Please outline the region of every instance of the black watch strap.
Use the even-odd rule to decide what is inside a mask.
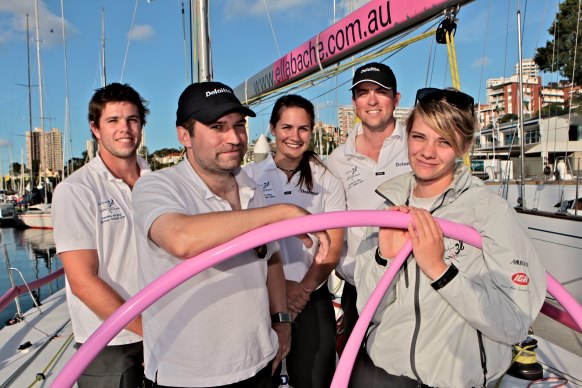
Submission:
[[[431,283],[433,289],[438,290],[444,287],[458,274],[459,270],[452,264],[451,263],[449,267],[442,276],[437,280]]]
[[[288,312],[279,312],[277,313],[276,313],[271,316],[271,320],[273,324],[282,323],[292,323],[291,314]]]
[[[377,247],[375,254],[375,259],[376,263],[380,265],[385,267],[387,265],[388,261],[381,256],[379,251],[379,247]]]

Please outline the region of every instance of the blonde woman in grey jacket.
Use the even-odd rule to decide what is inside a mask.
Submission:
[[[509,204],[486,188],[459,160],[472,144],[475,126],[472,97],[456,90],[427,88],[417,91],[416,104],[407,121],[408,151],[412,172],[395,177],[379,186],[375,192],[385,198],[388,209],[408,213],[412,218],[407,230],[370,228],[359,248],[356,264],[355,280],[358,293],[358,308],[361,312],[369,296],[399,250],[409,237],[414,250],[395,278],[377,310],[352,374],[351,387],[478,387],[502,376],[510,365],[512,354],[511,345],[525,339],[529,328],[542,306],[546,290],[545,272],[524,227]],[[473,226],[483,237],[483,250],[446,237],[433,216]]]

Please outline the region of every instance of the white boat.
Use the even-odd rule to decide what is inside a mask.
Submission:
[[[0,348],[0,388],[11,386],[30,386],[33,382],[60,387],[69,385],[54,382],[66,362],[69,368],[75,368],[75,361],[70,359],[76,354],[72,345],[70,324],[63,291],[47,299],[41,307],[42,315],[36,308],[22,315],[26,320],[0,330]],[[574,333],[566,328],[569,344],[579,345],[572,351],[565,350],[564,346],[548,344],[555,331],[551,328],[550,335],[537,337],[539,343],[538,358],[544,367],[544,377],[566,379],[571,386],[582,386],[582,371],[579,367],[582,363],[582,334]],[[129,316],[126,312],[138,314],[137,305],[129,303],[104,324],[100,331],[111,329],[111,323],[124,326],[118,319],[121,315],[126,320]],[[171,271],[173,276],[177,276],[183,279],[195,275],[185,269],[197,264],[199,260],[188,260]],[[295,234],[300,232],[289,228],[276,225],[272,228],[279,233]],[[302,222],[303,231],[318,225],[314,222]],[[230,252],[218,246],[214,251]],[[519,386],[528,386],[529,382],[521,382]],[[460,2],[447,0],[447,5]],[[4,298],[0,300],[0,310],[2,306]],[[144,290],[137,295],[146,295]],[[18,350],[22,344],[26,349]],[[151,299],[144,303],[152,303]],[[560,319],[567,323],[567,319]]]
[[[29,207],[28,210],[17,216],[21,224],[25,226],[25,227],[43,229],[53,229],[52,223],[51,212],[51,204],[37,204]]]

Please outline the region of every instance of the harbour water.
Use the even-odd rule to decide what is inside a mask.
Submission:
[[[0,255],[2,263],[0,267],[0,295],[4,294],[11,286],[6,260],[7,256],[10,262],[10,266],[18,269],[27,283],[41,278],[60,269],[62,265],[56,254],[52,230],[37,229],[0,228]],[[38,295],[38,299],[41,300],[64,287],[64,276],[40,288],[32,291]],[[14,317],[16,313],[16,305],[13,301],[7,308],[0,312],[0,328],[4,327],[6,321]],[[27,293],[20,296],[19,300],[22,311],[26,311],[33,306],[32,297]],[[16,285],[24,284],[18,271],[12,270],[12,276]]]

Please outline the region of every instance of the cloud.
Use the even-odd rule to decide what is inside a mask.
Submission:
[[[338,6],[338,14],[341,15],[345,16],[349,14],[359,8],[368,3],[368,0],[340,0]]]
[[[36,32],[36,22],[34,6],[34,0],[0,0],[0,44],[6,43],[15,39],[19,39],[26,34],[27,14],[30,34],[35,40]],[[45,1],[39,0],[38,5],[39,35],[41,43],[47,47],[51,47],[62,44],[62,25],[61,16],[53,13],[47,9]],[[77,31],[72,24],[65,20],[65,29],[68,35],[75,34]]]
[[[155,31],[151,25],[135,25],[130,33],[128,33],[129,37],[132,41],[146,41],[148,40],[155,35]]]
[[[478,68],[485,67],[489,66],[492,62],[492,61],[489,57],[485,56],[480,58],[479,58],[472,63],[470,67],[473,68]]]
[[[11,145],[12,145],[10,141],[5,139],[0,138],[0,148],[11,147]]]
[[[228,2],[224,9],[224,14],[227,19],[234,19],[242,17],[255,16],[262,16],[266,15],[265,3],[264,0],[238,0],[236,1]],[[311,0],[279,0],[274,2],[268,3],[268,9],[270,14],[281,13],[289,11],[295,11],[299,7],[311,4]]]

